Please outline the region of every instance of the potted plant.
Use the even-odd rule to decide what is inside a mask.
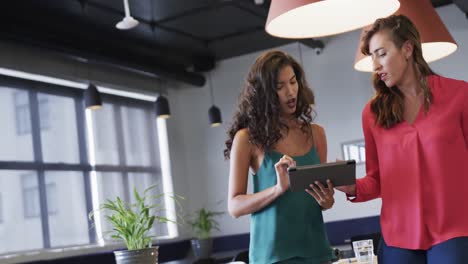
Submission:
[[[133,263],[144,264],[156,264],[158,260],[158,246],[152,247],[152,240],[155,236],[149,234],[155,222],[175,222],[159,214],[164,210],[164,204],[158,201],[167,194],[151,194],[156,185],[148,187],[141,195],[134,187],[133,194],[135,198],[135,203],[126,203],[118,196],[113,200],[107,199],[100,207],[89,214],[91,220],[98,211],[104,212],[105,219],[112,225],[112,231],[108,231],[113,239],[119,240],[125,243],[127,250],[114,251],[117,264],[128,264]],[[176,200],[183,197],[177,196],[170,196]]]
[[[211,233],[214,229],[219,230],[219,225],[215,218],[217,216],[224,214],[224,212],[211,211],[204,208],[202,208],[197,211],[190,221],[188,221],[196,237],[191,240],[192,248],[196,257],[199,258],[209,258],[212,252],[213,242],[211,237]]]

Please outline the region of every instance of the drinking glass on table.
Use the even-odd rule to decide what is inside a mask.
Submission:
[[[369,264],[373,263],[374,256],[373,249],[373,242],[371,238],[367,240],[354,241],[352,242],[355,255],[357,260],[359,264]]]

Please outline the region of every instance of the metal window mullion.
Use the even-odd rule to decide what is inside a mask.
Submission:
[[[160,168],[160,161],[158,165],[157,163],[156,165],[156,145],[157,131],[155,127],[156,120],[152,114],[151,111],[146,108],[145,107],[146,125],[146,130],[149,134],[148,135],[148,139],[150,143],[150,157],[151,161],[150,166],[160,169],[158,175],[161,183],[162,188],[164,188],[164,186],[162,186],[162,174]],[[156,230],[157,234],[160,234],[164,228],[168,230],[167,224],[165,224],[163,228],[163,226],[161,222],[154,224],[153,229]],[[158,173],[154,172],[152,175],[153,179],[157,180],[156,174]],[[168,208],[166,204],[164,204],[164,208]],[[159,141],[158,143],[158,148],[159,146]]]
[[[8,162],[4,161],[0,161],[0,170],[33,170],[38,171],[36,170],[51,171],[78,171],[76,170],[85,171],[91,171],[91,165],[87,164],[76,164],[54,163],[28,162],[18,161],[14,161]]]
[[[33,142],[34,159],[36,163],[43,163],[42,149],[42,145],[40,131],[40,122],[39,109],[37,97],[37,92],[33,91],[29,91],[29,95],[31,124],[31,130]],[[46,195],[45,178],[45,172],[41,169],[37,169],[39,197],[41,216],[42,229],[43,237],[43,248],[50,248],[51,245],[50,240],[50,235],[48,213],[47,199]]]
[[[80,164],[90,166],[87,153],[86,129],[85,114],[85,109],[83,104],[83,100],[81,96],[75,96],[74,101],[77,127],[78,131],[78,141]],[[83,176],[86,212],[90,212],[93,210],[92,199],[91,185],[90,178],[90,174],[88,170],[83,170],[82,173]],[[94,220],[87,217],[88,231],[88,236],[90,243],[95,243],[97,235],[96,234],[96,229],[92,227]]]
[[[101,172],[114,172],[141,173],[160,173],[160,170],[161,171],[159,167],[153,167],[133,166],[128,166],[128,167],[116,165],[96,165],[94,170]]]
[[[126,148],[124,138],[123,126],[122,113],[122,106],[115,104],[114,105],[115,126],[116,135],[119,160],[119,165],[125,168],[126,164],[126,154],[125,152]],[[125,169],[122,173],[122,177],[124,188],[124,192],[123,196],[125,201],[130,201],[129,180],[128,173]]]

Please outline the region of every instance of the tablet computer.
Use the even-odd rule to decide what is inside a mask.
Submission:
[[[321,183],[325,186],[327,186],[326,180],[330,179],[334,187],[339,186],[356,184],[356,174],[355,170],[356,164],[355,160],[348,160],[346,161],[342,161],[312,165],[292,167],[288,168],[290,187],[291,191],[303,191],[307,188],[310,189],[309,185],[317,181]]]

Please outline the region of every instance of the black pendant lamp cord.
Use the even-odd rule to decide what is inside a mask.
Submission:
[[[299,57],[301,66],[304,67],[303,63],[303,59],[302,52],[301,44],[299,41],[297,42],[298,44]]]
[[[207,75],[208,75],[209,88],[210,92],[211,104],[214,105],[214,99],[213,88],[211,79],[211,75],[208,71]]]
[[[150,2],[151,19],[150,23],[148,24],[150,25],[153,37],[154,37],[155,28],[154,13],[154,7],[153,0],[149,0]]]

